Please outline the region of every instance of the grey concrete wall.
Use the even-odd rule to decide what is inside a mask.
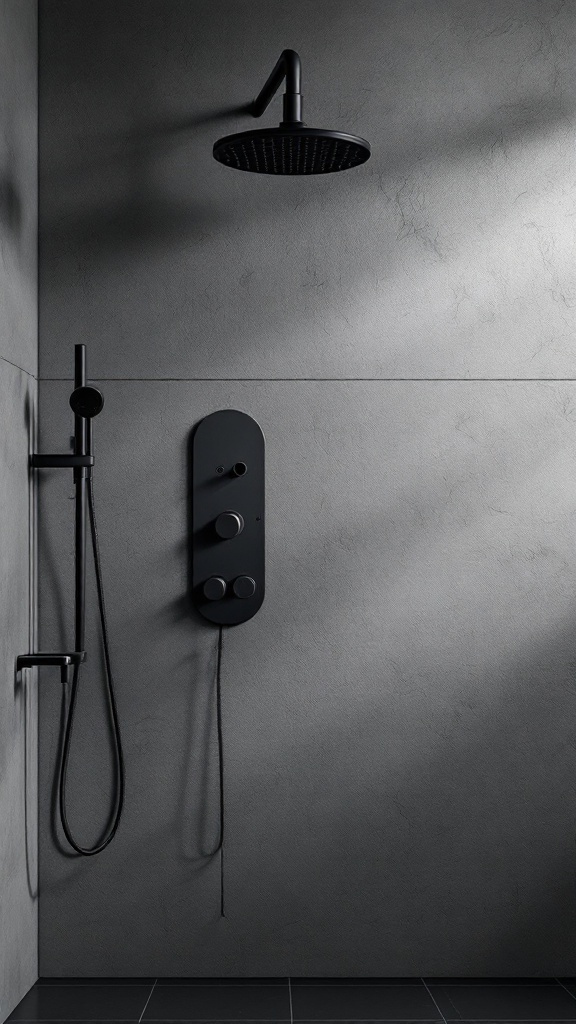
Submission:
[[[15,659],[35,643],[35,593],[34,496],[28,465],[29,454],[33,449],[36,428],[37,356],[37,16],[35,0],[1,0],[0,5],[0,450],[0,976],[0,1020],[4,1020],[37,978],[38,953],[37,930],[37,740],[36,679],[15,678]]]
[[[103,2],[91,6],[48,0],[42,5],[42,186],[41,387],[43,448],[62,444],[71,429],[67,403],[73,342],[87,341],[91,373],[105,391],[106,407],[96,426],[98,499],[103,559],[128,769],[126,816],[116,840],[100,858],[80,862],[63,856],[51,832],[51,787],[57,756],[60,712],[58,692],[46,689],[41,726],[41,973],[60,975],[223,975],[572,974],[576,945],[574,612],[575,559],[574,144],[576,11],[555,0],[372,2]],[[225,406],[243,409],[259,419],[268,440],[267,598],[256,619],[225,634],[223,660],[226,813],[225,920],[219,917],[220,858],[211,856],[218,816],[214,705],[215,632],[192,616],[186,601],[187,440],[197,419]],[[375,155],[366,167],[334,177],[278,180],[233,173],[211,161],[214,138],[250,124],[233,110],[250,99],[285,45],[301,50],[308,123],[354,131],[370,139]],[[45,646],[71,641],[71,490],[55,473],[42,483],[41,630]],[[72,773],[71,816],[82,839],[94,840],[105,816],[111,775],[95,656],[83,685]]]

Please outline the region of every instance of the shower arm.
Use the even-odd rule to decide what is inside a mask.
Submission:
[[[285,79],[286,87],[283,99],[283,123],[292,123],[302,124],[301,65],[299,54],[295,51],[290,49],[285,49],[282,53],[264,85],[252,105],[251,110],[254,117],[261,117]]]

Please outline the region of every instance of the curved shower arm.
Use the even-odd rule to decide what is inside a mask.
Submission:
[[[264,112],[285,79],[286,87],[283,99],[283,122],[302,123],[301,66],[299,54],[294,50],[286,49],[282,53],[267,80],[252,105],[252,112],[255,117],[260,117]]]

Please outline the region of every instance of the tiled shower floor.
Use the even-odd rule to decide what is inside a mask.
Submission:
[[[9,1020],[65,1022],[82,1021],[101,1022],[110,1021],[279,1022],[357,1021],[370,1022],[466,1022],[576,1021],[576,979],[287,979],[194,979],[140,978],[136,979],[41,979],[27,995],[12,1014]]]

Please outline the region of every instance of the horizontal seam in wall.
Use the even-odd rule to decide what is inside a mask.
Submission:
[[[34,380],[38,381],[39,379],[36,375],[27,370],[18,364],[15,363],[3,356],[0,356],[0,360],[17,369],[24,373],[30,377]]]
[[[565,382],[576,383],[576,378],[510,378],[506,377],[494,378],[384,378],[374,377],[334,378],[325,377],[289,378],[232,378],[210,377],[177,378],[155,377],[105,377],[93,374],[89,379],[104,382],[155,382],[159,383],[166,382],[199,383],[207,382],[222,383],[283,383],[287,382],[304,383],[308,382],[347,383],[362,382],[385,383],[470,383],[477,382],[560,383]],[[73,377],[39,377],[38,380],[44,382],[73,382]]]

